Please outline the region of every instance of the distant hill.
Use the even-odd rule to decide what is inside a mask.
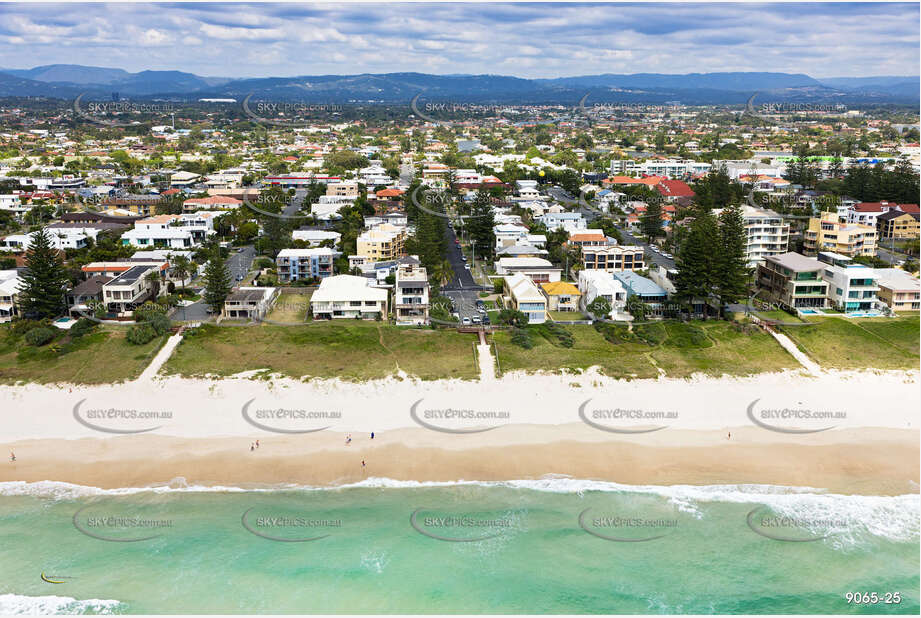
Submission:
[[[676,100],[686,104],[742,104],[757,92],[758,101],[862,103],[916,103],[919,99],[919,78],[891,76],[875,78],[829,78],[818,80],[807,75],[770,72],[691,73],[683,75],[650,73],[590,75],[549,79],[525,79],[511,76],[454,74],[436,75],[409,72],[384,74],[328,75],[234,79],[217,77],[204,77],[182,71],[144,71],[132,73],[116,68],[55,64],[26,69],[8,69],[0,72],[0,96],[27,96],[72,97],[85,91],[90,96],[110,98],[115,92],[122,98],[181,98],[232,97],[240,100],[250,95],[263,100],[269,99],[323,103],[377,102],[386,103],[407,103],[418,95],[426,102],[497,104],[557,104],[572,105],[582,100],[595,104],[604,102],[659,103]]]

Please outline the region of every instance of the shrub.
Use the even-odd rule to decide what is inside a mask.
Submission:
[[[69,330],[70,335],[74,338],[79,338],[92,331],[96,324],[97,323],[87,318],[80,318]]]
[[[668,336],[665,345],[681,348],[702,348],[714,345],[703,329],[692,324],[670,324],[668,331]]]
[[[53,340],[57,335],[57,329],[45,326],[39,326],[41,327],[33,328],[25,333],[24,340],[30,345],[38,347],[46,344]]]
[[[633,327],[633,333],[640,339],[652,346],[658,345],[665,341],[667,337],[667,333],[663,324],[655,323],[657,324],[641,324]]]
[[[157,335],[157,334],[153,326],[150,323],[142,322],[131,327],[128,331],[126,337],[127,341],[136,345],[142,345],[147,343],[154,339]]]
[[[24,335],[33,329],[48,326],[47,321],[43,321],[24,319],[19,319],[12,322],[11,329],[11,333],[18,336]]]
[[[512,333],[511,338],[511,342],[516,345],[525,349],[529,349],[533,348],[534,344],[529,332],[527,330],[519,328],[515,328]]]
[[[626,326],[602,322],[596,322],[593,327],[608,341],[616,345],[629,342],[635,342],[636,336],[628,330]]]

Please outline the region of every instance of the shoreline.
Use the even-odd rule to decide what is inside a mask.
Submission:
[[[333,488],[377,477],[409,482],[504,481],[561,477],[635,485],[745,485],[808,486],[839,494],[896,495],[919,492],[919,431],[871,428],[825,432],[805,437],[763,439],[763,432],[754,427],[733,427],[731,440],[724,431],[674,431],[653,441],[637,435],[614,438],[587,436],[589,428],[578,426],[549,427],[511,426],[496,431],[487,441],[464,435],[460,444],[450,436],[435,436],[423,429],[399,430],[378,435],[372,440],[364,434],[345,446],[344,434],[326,432],[321,435],[259,437],[260,449],[249,451],[249,442],[236,438],[175,438],[164,436],[128,436],[115,439],[29,440],[14,443],[18,462],[0,464],[0,482],[21,481],[30,482],[55,481],[106,489],[181,485],[206,487],[277,488],[288,485]],[[518,437],[502,444],[512,432]]]

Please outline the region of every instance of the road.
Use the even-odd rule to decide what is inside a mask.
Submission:
[[[400,178],[399,177],[400,184],[406,186],[410,185],[414,177],[415,171],[413,164],[401,164],[399,168]]]
[[[886,249],[882,245],[878,245],[877,253],[879,258],[891,265],[897,265],[906,260],[909,256]],[[884,243],[886,241],[880,241]]]
[[[456,243],[457,238],[453,228],[447,227],[445,234],[448,247],[446,256],[451,265],[456,277],[442,289],[443,294],[454,301],[458,315],[462,319],[466,317],[472,318],[478,315],[475,304],[481,287],[476,282],[470,270],[466,268],[467,263],[462,258],[463,254],[460,248]]]
[[[577,212],[581,213],[587,222],[590,223],[599,217],[600,213],[592,209],[588,208],[577,198],[561,188],[557,187],[550,187],[546,190],[546,194],[561,203],[567,206],[574,206],[573,212]]]

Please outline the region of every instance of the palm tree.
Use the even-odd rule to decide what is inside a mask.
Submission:
[[[185,281],[190,274],[190,263],[189,258],[183,255],[179,255],[171,259],[173,266],[173,271],[174,275],[180,278],[183,290],[185,289]]]
[[[438,281],[440,281],[443,285],[454,279],[455,274],[450,262],[446,258],[439,263],[436,264],[434,268],[434,274]]]
[[[160,273],[156,271],[150,271],[145,275],[145,279],[151,286],[152,290],[152,298],[156,299],[159,294],[159,289],[160,285],[161,277]]]

